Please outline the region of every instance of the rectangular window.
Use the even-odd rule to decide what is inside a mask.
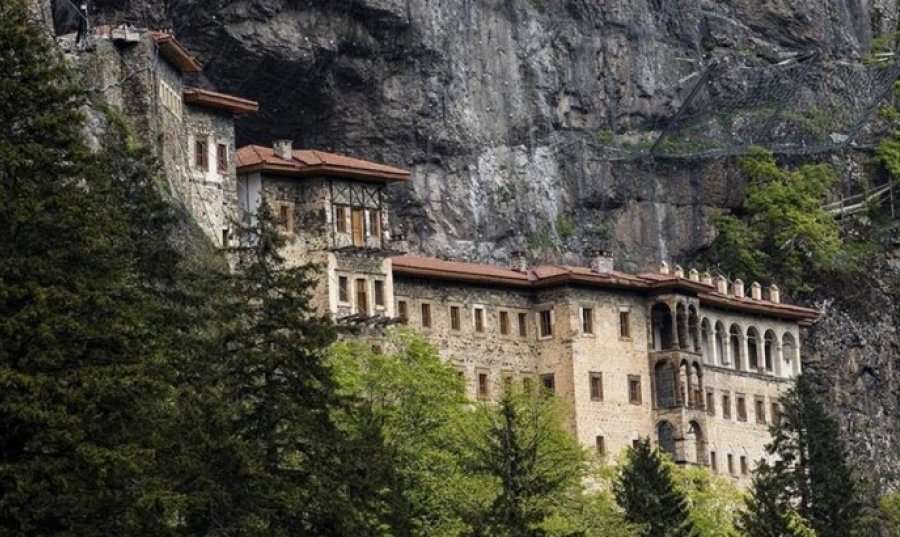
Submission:
[[[368,314],[368,310],[367,283],[366,279],[356,279],[356,307],[358,313]]]
[[[727,467],[728,473],[734,475],[735,471],[734,470],[733,455],[728,453],[727,458]]]
[[[597,454],[601,456],[605,456],[606,452],[605,439],[603,435],[598,435],[595,439],[595,443]]]
[[[487,372],[478,372],[478,398],[486,401],[489,397],[489,380]]]
[[[715,416],[715,401],[714,392],[711,390],[707,390],[706,395],[706,409],[709,416]]]
[[[365,232],[364,209],[355,207],[351,209],[351,233],[353,245],[357,247],[365,247]]]
[[[338,279],[339,302],[348,303],[349,301],[349,282],[347,276],[339,276]]]
[[[483,333],[485,329],[484,318],[484,308],[473,308],[474,326],[475,332],[479,333]]]
[[[740,470],[742,475],[747,475],[749,472],[748,464],[746,456],[740,456]]]
[[[763,424],[767,423],[766,414],[765,402],[763,398],[757,397],[754,402],[755,404],[755,410],[756,422],[759,424]]]
[[[711,451],[710,454],[710,467],[713,472],[716,473],[718,472],[717,460],[716,453],[715,451]]]
[[[619,312],[620,336],[622,338],[630,338],[630,311],[623,311],[625,310]]]
[[[293,233],[294,213],[294,207],[292,203],[281,203],[279,206],[278,221],[278,225],[283,232],[289,234]]]
[[[199,169],[205,171],[209,171],[208,152],[208,148],[207,141],[203,140],[195,140],[195,166]]]
[[[422,327],[429,328],[432,326],[431,311],[431,305],[427,303],[423,303],[421,306],[421,323]]]
[[[555,393],[555,378],[554,374],[550,373],[550,374],[541,375],[541,381],[543,386],[545,390],[551,393]]]
[[[501,335],[509,335],[509,316],[508,312],[504,311],[499,311],[499,319],[500,331]]]
[[[380,236],[381,230],[381,214],[379,210],[373,209],[369,209],[368,214],[369,218],[368,227],[369,236],[374,237]]]
[[[639,376],[633,375],[628,375],[628,383],[629,403],[639,405],[642,403],[641,384],[641,380]]]
[[[347,233],[347,207],[343,206],[335,206],[334,210],[335,224],[335,228],[336,232],[341,233]]]
[[[633,439],[632,442],[632,449],[638,449],[638,448],[640,445],[640,439]]]
[[[746,400],[744,396],[738,395],[736,398],[737,413],[737,417],[739,421],[747,421],[747,417]]]
[[[228,150],[226,144],[217,144],[217,168],[220,173],[227,173],[228,169]]]
[[[380,280],[374,280],[374,301],[376,306],[382,307],[385,305],[384,286],[384,281]]]
[[[590,396],[592,401],[603,401],[603,390],[602,373],[598,372],[590,372],[589,375]]]
[[[406,301],[400,300],[397,304],[397,314],[398,318],[402,324],[408,324],[408,306]]]
[[[527,313],[518,313],[518,332],[520,337],[527,337]]]
[[[582,333],[586,335],[591,335],[594,333],[593,320],[593,308],[582,308],[582,317],[581,321],[582,327]]]
[[[541,338],[552,337],[552,310],[544,310],[539,312],[539,324],[540,330],[539,334]]]
[[[722,395],[722,417],[726,419],[731,419],[732,415],[731,400],[729,395]]]
[[[772,421],[775,425],[779,425],[781,416],[780,412],[780,408],[777,402],[771,402],[771,415]]]
[[[451,329],[458,332],[461,328],[460,310],[459,306],[450,306],[450,323]]]

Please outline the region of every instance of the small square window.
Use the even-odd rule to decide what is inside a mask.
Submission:
[[[474,325],[475,332],[479,333],[483,333],[485,331],[484,310],[485,309],[477,307],[473,309]]]
[[[619,334],[620,338],[630,338],[630,311],[624,310],[620,310],[619,315]]]
[[[550,374],[541,375],[541,381],[544,388],[547,392],[551,393],[555,393],[555,378],[554,374],[550,373]]]
[[[598,372],[591,372],[589,375],[589,380],[590,396],[592,401],[603,401],[603,384],[602,373]]]
[[[422,327],[426,328],[430,328],[432,326],[431,309],[431,305],[427,303],[423,303],[421,306],[421,323]]]
[[[349,281],[347,276],[338,276],[338,298],[339,302],[345,303],[349,303]]]
[[[731,419],[732,415],[731,400],[729,395],[722,395],[722,417],[726,419]]]
[[[639,405],[642,403],[641,384],[641,380],[639,376],[633,375],[629,375],[628,379],[628,383],[629,403]]]
[[[227,173],[228,169],[228,150],[226,144],[217,144],[217,170],[221,173]]]
[[[581,308],[581,314],[582,333],[586,335],[591,335],[594,333],[593,308]]]
[[[552,336],[552,310],[543,310],[539,312],[539,325],[540,331],[539,333],[541,338],[546,338]]]
[[[737,417],[739,421],[747,421],[747,416],[746,401],[745,396],[739,395],[736,397]]]
[[[501,335],[509,335],[509,316],[508,312],[504,311],[499,311],[499,323],[500,331]]]
[[[478,385],[478,399],[485,400],[489,399],[489,377],[487,372],[481,371],[477,373]]]
[[[409,319],[408,314],[408,305],[406,301],[402,300],[397,302],[397,316],[402,324],[407,324]]]
[[[374,280],[374,301],[376,306],[380,307],[384,307],[385,302],[384,280]]]
[[[518,313],[518,332],[520,337],[527,337],[527,313]]]
[[[602,457],[606,455],[606,451],[605,440],[604,436],[598,434],[595,439],[595,444],[596,450],[598,455]]]
[[[460,306],[450,306],[450,324],[451,330],[457,331],[461,330]]]

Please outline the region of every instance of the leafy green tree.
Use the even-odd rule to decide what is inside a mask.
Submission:
[[[155,432],[167,428],[170,418],[167,402],[172,393],[171,345],[175,332],[169,324],[157,324],[173,310],[166,291],[179,257],[159,237],[167,237],[172,219],[156,192],[146,153],[123,144],[115,125],[110,125],[99,153],[92,153],[84,142],[82,109],[89,103],[53,46],[27,19],[28,11],[20,0],[0,2],[0,153],[0,386],[0,529],[10,535],[163,535],[168,531],[176,496],[159,476],[161,439]]]
[[[687,498],[676,486],[669,467],[665,463],[659,452],[651,447],[649,439],[644,438],[635,447],[629,450],[614,487],[617,502],[625,512],[625,518],[628,522],[642,526],[641,536],[646,537],[677,537],[698,535],[689,511]]]
[[[879,507],[884,523],[885,528],[889,535],[900,535],[900,492],[895,492],[884,495],[881,499]]]
[[[781,399],[783,409],[779,419],[770,429],[773,439],[766,451],[776,459],[770,464],[760,464],[752,494],[745,511],[741,516],[741,525],[747,533],[753,536],[778,535],[793,519],[795,525],[798,517],[821,537],[850,536],[859,526],[862,503],[860,499],[859,488],[848,464],[837,421],[828,414],[806,376],[800,376],[796,383]]]
[[[736,537],[735,517],[743,503],[743,494],[737,488],[732,480],[713,473],[706,467],[698,466],[678,466],[667,457],[665,462],[669,467],[677,489],[681,491],[687,499],[691,518],[699,536],[704,537]]]
[[[584,454],[574,438],[563,427],[565,413],[558,400],[550,395],[529,395],[508,387],[497,405],[480,405],[476,410],[475,421],[464,444],[468,448],[466,463],[469,471],[485,476],[495,482],[496,494],[487,511],[476,525],[474,534],[494,537],[509,536],[521,537],[542,536],[549,534],[544,526],[565,506],[573,504],[581,492],[586,469]]]
[[[736,214],[721,215],[714,221],[718,234],[710,249],[709,259],[725,271],[749,279],[763,280],[776,278],[799,292],[810,291],[806,276],[851,270],[858,248],[845,244],[834,219],[822,206],[835,180],[833,169],[824,164],[804,165],[792,171],[779,167],[770,151],[758,150],[741,160],[741,168],[749,179],[745,202]]]

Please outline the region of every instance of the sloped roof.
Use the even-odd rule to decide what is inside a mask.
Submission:
[[[277,157],[272,148],[258,145],[248,145],[237,150],[237,163],[238,173],[246,173],[256,171],[264,171],[280,175],[308,176],[313,175],[331,175],[383,182],[407,181],[410,177],[409,171],[375,162],[355,158],[343,155],[316,150],[294,150],[290,160]]]
[[[590,268],[562,265],[540,265],[523,272],[493,265],[440,260],[435,258],[406,255],[392,258],[393,271],[396,275],[484,285],[494,285],[510,287],[543,288],[565,285],[577,285],[630,290],[643,294],[653,295],[671,291],[678,291],[698,297],[701,303],[719,308],[792,320],[808,325],[819,317],[820,311],[810,308],[749,298],[740,298],[719,293],[711,286],[692,280],[671,275],[647,273],[637,275],[614,271],[606,273],[594,272]]]
[[[258,111],[259,107],[258,102],[235,96],[198,88],[189,87],[184,89],[183,94],[183,99],[185,103],[193,105],[229,111],[235,113],[253,113]]]
[[[161,55],[167,60],[177,67],[183,73],[197,73],[202,71],[202,65],[173,35],[162,32],[151,32],[151,36],[158,47]]]

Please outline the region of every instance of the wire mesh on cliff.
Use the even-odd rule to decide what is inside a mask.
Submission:
[[[900,63],[887,56],[864,62],[825,58],[817,52],[810,52],[770,65],[752,66],[735,57],[728,57],[712,62],[696,77],[697,81],[684,97],[684,102],[669,119],[661,121],[641,139],[606,133],[598,137],[598,143],[603,153],[613,160],[639,158],[645,156],[661,158],[707,158],[743,154],[752,146],[760,146],[781,154],[809,154],[834,150],[852,144],[865,144],[860,135],[880,104],[889,95],[900,73]]]

